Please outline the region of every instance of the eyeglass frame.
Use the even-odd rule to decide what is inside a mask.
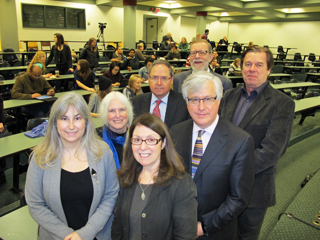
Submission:
[[[205,50],[202,50],[198,51],[190,51],[190,56],[197,56],[195,55],[199,54],[199,56],[203,56],[208,55],[206,54],[210,51]]]
[[[149,146],[153,146],[158,145],[159,142],[162,141],[162,138],[158,139],[152,138],[147,139],[149,138],[145,139],[135,138],[131,138],[130,141],[132,145],[142,145],[143,142],[145,142],[145,144]],[[151,140],[149,139],[156,140],[156,143],[155,144],[151,144],[151,145],[147,143],[147,140]],[[132,142],[133,139],[137,139],[141,140],[141,143],[140,144],[136,144]]]
[[[164,76],[153,76],[149,75],[149,76],[151,80],[151,81],[155,82],[155,83],[159,81],[159,78],[162,83],[166,83],[168,81],[173,77],[171,75],[170,77]],[[162,78],[167,78],[165,79],[160,79]]]
[[[188,101],[190,105],[196,105],[200,104],[200,101],[203,101],[203,103],[206,105],[214,104],[217,98],[217,96],[215,97],[207,97],[200,99],[202,98],[187,98],[187,102]],[[206,102],[203,100],[207,99],[205,100],[208,101],[208,99],[212,100],[213,99],[212,103],[208,102]],[[197,99],[197,102],[195,103],[190,102],[194,100]]]

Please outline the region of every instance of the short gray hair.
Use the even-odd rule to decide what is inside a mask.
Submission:
[[[115,99],[119,99],[125,106],[127,112],[128,120],[127,126],[129,127],[131,124],[133,120],[134,115],[133,112],[133,108],[131,103],[126,96],[119,92],[115,91],[114,91],[110,93],[106,95],[106,96],[102,101],[100,107],[100,117],[106,127],[109,127],[108,118],[108,110],[111,100]]]
[[[205,89],[205,84],[208,82],[212,82],[215,86],[215,90],[217,95],[217,99],[221,99],[223,95],[223,88],[221,80],[217,77],[210,73],[206,71],[199,71],[197,72],[192,74],[188,76],[188,77],[184,82],[182,86],[182,92],[183,98],[187,101],[189,92],[191,94],[192,94]]]
[[[174,74],[174,71],[171,66],[169,62],[167,60],[163,60],[159,59],[160,60],[155,60],[151,66],[150,66],[148,74],[150,75],[150,74],[152,70],[152,69],[155,65],[162,64],[168,67],[170,74],[171,78]]]

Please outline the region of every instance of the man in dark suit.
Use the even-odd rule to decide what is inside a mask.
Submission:
[[[155,60],[151,66],[149,72],[149,82],[151,93],[146,93],[136,96],[131,99],[133,105],[135,117],[147,112],[153,113],[159,116],[162,120],[169,128],[173,125],[188,119],[189,116],[185,101],[182,97],[181,93],[176,92],[170,89],[173,81],[173,70],[168,62],[164,60]]]
[[[237,223],[238,217],[246,207],[250,199],[253,188],[254,181],[254,168],[253,141],[251,136],[244,131],[218,116],[218,111],[220,102],[223,92],[221,81],[208,72],[201,71],[194,74],[190,75],[184,83],[182,88],[183,96],[187,101],[187,107],[192,119],[183,122],[173,126],[171,130],[172,135],[177,151],[184,161],[186,171],[192,175],[198,190],[198,240],[230,240],[237,239]]]
[[[181,92],[182,88],[182,85],[185,79],[191,74],[198,71],[206,71],[210,72],[221,80],[223,86],[223,90],[225,91],[232,88],[233,87],[232,82],[231,80],[222,75],[216,73],[209,68],[209,65],[213,57],[211,45],[205,40],[204,39],[200,39],[193,42],[190,47],[190,59],[191,69],[187,71],[184,71],[175,75],[174,77],[173,88],[176,91]]]
[[[248,48],[244,53],[241,60],[242,72],[245,84],[243,88],[238,88],[227,91],[222,100],[220,110],[221,117],[227,119],[247,132],[254,138],[255,158],[255,185],[253,194],[250,202],[247,208],[239,217],[239,233],[240,239],[258,239],[264,216],[268,207],[275,205],[276,201],[275,196],[275,179],[277,162],[285,152],[288,146],[293,124],[294,114],[294,102],[284,94],[270,86],[267,78],[273,66],[273,56],[270,50],[258,47]]]

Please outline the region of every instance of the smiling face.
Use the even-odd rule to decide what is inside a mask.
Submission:
[[[158,170],[160,165],[160,161],[161,151],[165,146],[165,141],[159,141],[158,144],[154,145],[147,145],[144,140],[141,145],[133,145],[132,143],[132,151],[135,158],[137,162],[138,162],[144,167],[142,168],[147,168],[154,171],[154,172]],[[148,139],[161,139],[160,135],[154,131],[147,127],[143,125],[137,125],[134,130],[133,133],[132,138],[138,138],[143,140]]]
[[[82,137],[85,131],[86,123],[85,119],[81,117],[77,110],[76,110],[74,106],[70,106],[67,111],[61,118],[57,120],[56,124],[57,126],[57,130],[60,136],[60,138],[64,146],[71,145],[69,144],[79,145],[81,142]]]
[[[203,42],[199,42],[192,44],[190,51],[191,52],[198,51],[207,51],[207,52],[204,56],[200,56],[199,52],[195,55],[190,54],[190,63],[193,70],[198,71],[206,71],[208,68],[208,66],[211,61],[213,57],[213,56],[212,52],[210,55],[209,51],[208,44]]]
[[[44,53],[41,57],[41,63],[45,63],[46,59],[46,55]]]
[[[170,71],[168,67],[166,65],[162,64],[157,64],[153,66],[151,71],[149,75],[149,84],[151,92],[159,99],[161,99],[165,96],[167,95],[170,90],[173,83],[173,77],[170,76]],[[167,80],[162,82],[161,78],[167,78]],[[157,78],[157,80],[153,82],[153,78]]]
[[[198,104],[192,105],[191,105],[188,100],[187,107],[190,115],[195,123],[202,129],[204,129],[208,127],[213,123],[217,116],[220,103],[220,99],[216,99],[213,104],[204,104],[203,100],[202,102],[201,100]],[[195,98],[202,99],[208,97],[216,97],[217,95],[216,93],[214,84],[212,82],[208,82],[204,85],[203,90],[202,90],[192,94],[188,94],[188,99]]]
[[[133,87],[136,91],[137,90],[141,89],[141,82],[142,82],[141,78],[139,78],[133,83]]]
[[[268,80],[267,79],[267,78],[270,73],[270,70],[268,70],[267,63],[267,54],[264,52],[248,52],[245,57],[243,61],[243,72],[242,70],[243,77],[246,87],[247,92],[249,93],[254,90]]]
[[[110,101],[108,109],[108,116],[107,116],[109,127],[113,132],[120,134],[125,133],[127,130],[127,126],[128,120],[127,111],[125,105],[117,98],[115,98]]]

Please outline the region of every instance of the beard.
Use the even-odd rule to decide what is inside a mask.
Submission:
[[[207,71],[208,67],[208,63],[206,61],[202,60],[192,60],[190,64],[194,72],[201,71]],[[202,66],[197,65],[201,62],[202,64]],[[196,62],[198,63],[195,63]]]

